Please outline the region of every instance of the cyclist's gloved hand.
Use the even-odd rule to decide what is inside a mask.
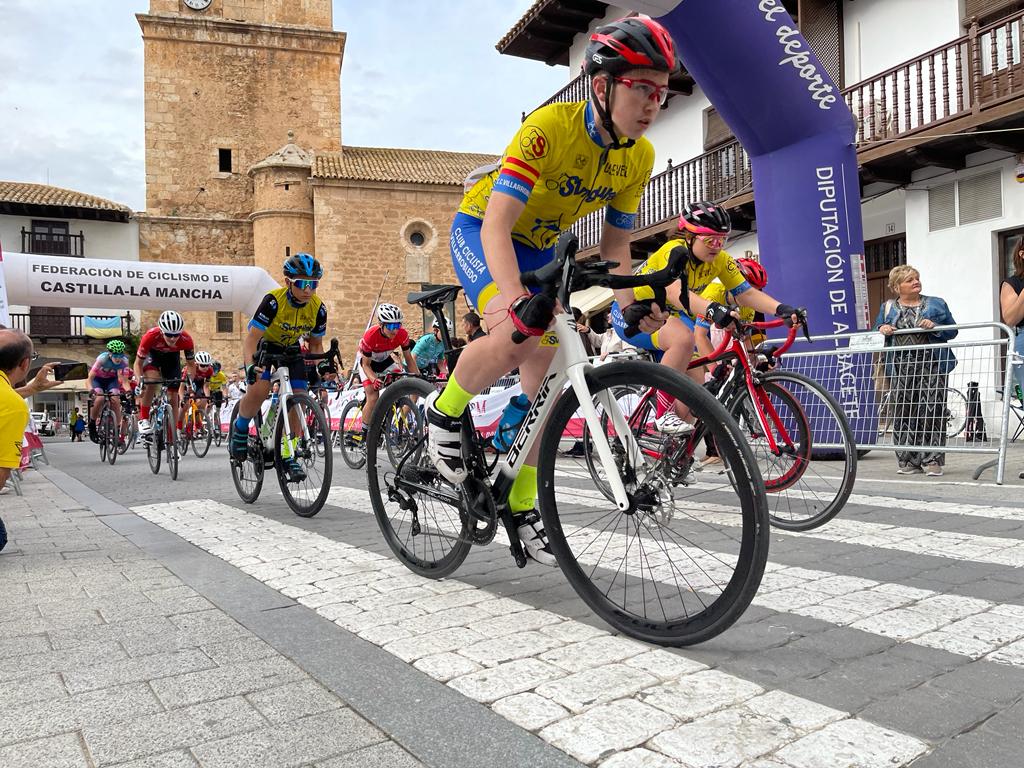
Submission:
[[[379,378],[375,378],[370,381],[371,385],[374,390],[378,391],[382,389],[383,385],[383,380]]]
[[[252,385],[256,383],[258,375],[256,369],[256,364],[250,364],[246,366],[246,382],[248,385]]]
[[[316,367],[319,374],[323,375],[337,372],[332,360],[323,360],[318,363]]]
[[[792,326],[793,322],[792,318],[795,314],[799,320],[805,320],[807,312],[805,308],[797,308],[780,302],[775,311],[775,316],[784,319],[787,326]]]
[[[735,321],[730,308],[717,302],[710,302],[705,313],[705,319],[722,329],[726,329]]]
[[[139,382],[134,389],[134,393],[136,397],[141,397],[143,390],[143,384]]]
[[[626,325],[625,333],[627,337],[631,338],[640,332],[639,325],[641,321],[653,314],[653,307],[655,303],[653,299],[636,300],[622,310],[623,319]]]
[[[523,296],[514,301],[509,310],[509,314],[512,319],[516,331],[525,336],[541,336],[548,328],[553,320],[555,304],[555,300],[544,294],[537,294],[529,296]]]

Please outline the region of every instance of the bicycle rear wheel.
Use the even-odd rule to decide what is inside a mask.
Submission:
[[[753,450],[769,481],[768,492],[769,517],[773,526],[789,531],[807,531],[821,526],[837,515],[849,499],[856,479],[858,451],[851,428],[839,403],[821,384],[805,375],[789,371],[775,370],[763,375],[760,381],[769,401],[778,411],[781,427],[796,444],[790,451],[791,455],[772,456],[759,424],[738,414],[744,435],[751,443]],[[809,445],[800,445],[804,440],[800,423],[805,420],[809,430]],[[804,464],[798,475],[785,480],[787,470],[794,474]],[[744,404],[750,409],[751,405],[748,394]],[[777,442],[780,436],[777,428],[775,435]]]
[[[118,454],[119,433],[112,409],[108,408],[104,410],[101,420],[101,435],[100,433],[101,444],[105,444],[106,450],[106,459],[109,464],[113,466],[115,464]]]
[[[265,471],[265,461],[262,444],[259,437],[262,420],[262,414],[258,411],[252,423],[255,428],[255,435],[249,434],[248,439],[248,452],[245,460],[240,461],[233,458],[229,458],[233,483],[240,498],[246,503],[254,503],[259,496],[263,483]],[[229,424],[228,443],[230,447],[233,436],[240,403],[236,402],[233,408]]]
[[[434,390],[429,383],[419,379],[403,379],[385,388],[375,408],[370,426],[366,449],[370,498],[377,521],[385,540],[397,559],[412,571],[427,578],[440,579],[452,573],[462,564],[472,546],[471,535],[472,524],[465,510],[462,487],[453,486],[441,477],[426,455],[423,433],[417,440],[385,447],[385,433],[395,412],[414,395],[423,398]],[[468,415],[463,422],[464,444],[470,444]]]
[[[295,514],[304,517],[313,517],[321,510],[329,494],[333,475],[333,452],[318,453],[313,441],[319,436],[327,433],[326,417],[318,404],[306,393],[294,393],[288,399],[289,414],[279,414],[275,431],[275,465],[281,490],[286,502]],[[299,431],[293,434],[293,446],[290,451],[305,473],[305,478],[297,481],[288,481],[283,463],[284,419],[293,413],[298,417],[292,420],[299,425]],[[301,427],[314,420],[317,426],[304,432]]]
[[[615,453],[616,467],[601,472],[615,471],[622,477],[631,505],[623,512],[599,490],[594,490],[585,458],[558,455],[559,442],[573,430],[579,403],[574,390],[566,390],[554,408],[542,437],[538,471],[540,510],[551,547],[565,575],[577,593],[600,617],[624,634],[661,645],[680,646],[703,642],[723,632],[743,614],[760,584],[768,553],[769,529],[763,484],[749,448],[723,406],[702,388],[666,366],[644,362],[620,362],[599,367],[587,376],[594,403],[609,404],[609,396],[628,388],[655,388],[685,404],[704,424],[716,442],[730,480],[716,484],[692,483],[684,470],[692,458],[696,432],[683,436],[660,435],[658,443],[640,441],[638,453],[622,449]],[[607,421],[610,442],[630,439],[615,428],[629,417]]]
[[[207,420],[208,428],[211,433],[214,446],[219,448],[223,441],[224,435],[222,429],[220,417],[220,409],[211,404],[207,410]]]
[[[339,428],[341,453],[343,460],[348,467],[355,470],[361,469],[366,463],[366,454],[363,440],[362,401],[354,399],[347,403],[342,411]]]

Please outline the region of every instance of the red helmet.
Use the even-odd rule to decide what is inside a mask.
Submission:
[[[620,19],[597,28],[591,36],[585,53],[584,70],[589,76],[599,72],[606,72],[614,76],[619,76],[632,69],[651,69],[667,72],[671,75],[678,73],[681,68],[671,35],[660,23],[646,16],[640,15]]]
[[[768,281],[768,274],[764,267],[758,262],[749,258],[739,258],[735,260],[737,266],[748,282],[756,289],[761,290],[765,287]]]
[[[698,235],[717,236],[727,235],[731,230],[731,219],[727,211],[724,207],[708,202],[699,201],[694,203],[687,204],[679,217],[678,230]]]

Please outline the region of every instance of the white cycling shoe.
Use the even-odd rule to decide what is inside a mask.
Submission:
[[[152,427],[148,419],[141,419],[138,423],[138,430],[140,435],[150,435],[152,432]]]
[[[550,548],[539,514],[535,509],[524,513],[516,513],[517,523],[519,521],[518,534],[528,557],[541,564],[551,567],[557,566],[557,561]]]
[[[460,484],[465,481],[468,474],[462,452],[461,419],[449,416],[436,408],[434,404],[440,393],[432,392],[425,400],[425,409],[427,425],[427,442],[428,456],[442,477],[454,484]]]
[[[658,430],[664,434],[679,436],[688,434],[694,430],[693,425],[682,419],[672,411],[668,410],[660,417],[655,420],[655,425]]]

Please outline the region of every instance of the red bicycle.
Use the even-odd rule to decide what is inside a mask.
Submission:
[[[690,369],[717,363],[712,380],[706,385],[726,407],[750,443],[768,494],[771,525],[787,530],[804,531],[823,525],[841,510],[852,492],[857,470],[857,452],[852,430],[838,402],[821,384],[795,371],[782,369],[777,363],[792,345],[800,328],[807,334],[806,321],[791,327],[785,341],[777,347],[763,344],[748,351],[747,339],[752,333],[782,326],[783,319],[764,322],[736,323],[729,328],[726,337],[711,354],[692,360]],[[709,503],[723,488],[711,472],[704,472],[707,481],[698,485],[696,454],[701,442],[708,442],[709,455],[715,455],[713,443],[705,440],[709,429],[698,420],[692,432],[676,436],[659,432],[656,426],[657,390],[619,390],[614,396],[648,460],[670,466],[672,482],[705,488]],[[583,443],[587,466],[599,489],[609,492],[596,457],[590,454],[591,442],[584,432]],[[731,480],[730,468],[724,462],[717,474]]]

